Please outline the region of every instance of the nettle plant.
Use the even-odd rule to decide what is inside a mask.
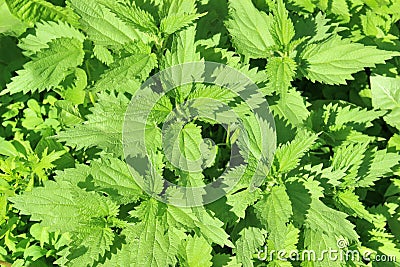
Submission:
[[[378,255],[391,255],[400,259],[400,224],[399,220],[400,172],[400,129],[399,30],[400,6],[397,1],[301,1],[201,0],[132,1],[126,0],[69,0],[61,7],[42,0],[5,0],[15,20],[13,29],[23,54],[14,59],[24,66],[10,77],[5,77],[6,84],[1,94],[7,109],[16,111],[5,119],[10,126],[1,142],[7,149],[7,155],[1,148],[1,191],[6,216],[31,215],[24,225],[31,227],[30,242],[38,245],[26,253],[18,251],[8,240],[0,254],[6,261],[17,260],[15,266],[42,264],[66,266],[377,266],[398,266],[398,261],[380,263],[373,260]],[[258,171],[256,167],[273,141],[263,139],[263,133],[270,131],[272,124],[250,112],[237,96],[225,88],[212,85],[191,84],[178,87],[164,95],[152,109],[149,139],[156,173],[148,173],[146,179],[156,176],[183,186],[200,186],[213,181],[227,168],[232,146],[244,132],[238,131],[229,132],[215,121],[200,118],[184,124],[176,138],[182,153],[193,159],[207,155],[205,170],[196,173],[180,170],[169,162],[160,140],[164,119],[179,105],[194,98],[207,98],[222,102],[236,111],[247,127],[249,154],[245,173],[234,188],[217,201],[199,207],[179,207],[156,200],[140,188],[125,162],[122,136],[125,114],[131,99],[150,76],[175,65],[201,61],[210,61],[228,65],[244,74],[258,86],[257,92],[268,102],[275,120],[277,148],[268,173],[264,168],[261,183],[253,186],[251,177]],[[318,257],[331,248],[345,254],[350,249],[371,255],[368,259],[339,257],[335,260],[290,259],[290,251],[313,250]],[[261,259],[260,250],[265,254],[272,250],[285,252]],[[29,146],[36,147],[38,134],[46,137],[35,151]],[[24,95],[31,95],[33,100],[24,108]],[[236,178],[238,169],[232,169],[225,175]],[[15,190],[13,181],[22,179],[24,183]],[[210,149],[204,138],[212,139],[215,145]],[[21,153],[20,142],[28,149]],[[7,70],[11,73],[18,68],[12,66]]]

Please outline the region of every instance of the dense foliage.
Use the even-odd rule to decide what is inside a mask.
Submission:
[[[140,0],[0,0],[0,265],[9,266],[289,266],[399,266],[400,254],[400,2],[396,0]],[[180,86],[163,97],[155,107],[151,119],[151,146],[158,175],[174,183],[187,186],[199,186],[214,180],[226,169],[232,145],[238,137],[230,135],[215,121],[198,119],[184,125],[180,134],[175,137],[186,155],[197,158],[208,152],[204,171],[194,172],[181,171],[169,163],[160,141],[162,122],[175,107],[188,100],[201,97],[221,101],[241,113],[250,133],[248,167],[236,187],[219,200],[201,207],[178,207],[159,202],[144,192],[136,183],[124,160],[122,138],[124,116],[130,100],[148,77],[171,66],[195,61],[213,61],[235,68],[250,78],[268,102],[275,119],[277,149],[269,172],[263,172],[261,186],[253,187],[250,179],[267,146],[255,124],[268,132],[270,126],[263,119],[248,113],[234,95],[223,88],[211,85]],[[370,258],[308,260],[290,259],[289,250],[312,250],[318,255],[329,249],[370,253]],[[259,251],[266,250],[286,250],[282,255],[261,259]],[[211,138],[216,145],[211,152],[203,138]],[[393,256],[391,261],[379,262],[378,256]],[[239,170],[233,169],[224,175],[234,177]]]

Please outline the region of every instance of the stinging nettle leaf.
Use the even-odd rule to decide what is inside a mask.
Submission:
[[[194,236],[195,237],[188,236],[183,248],[181,254],[184,259],[184,261],[188,266],[199,267],[211,267],[212,265],[211,258],[212,260],[212,254],[211,256],[212,249],[211,245],[207,241],[207,240],[202,237]]]
[[[137,41],[147,43],[148,39],[147,35],[134,28],[127,26],[123,21],[118,18],[108,9],[97,1],[93,0],[84,1],[78,0],[69,0],[71,6],[80,17],[80,22],[84,31],[88,34],[90,39],[96,44],[100,45],[121,47],[125,44]]]
[[[279,95],[279,99],[275,103],[271,103],[271,109],[274,113],[276,115],[285,119],[289,123],[295,126],[299,126],[309,117],[310,113],[307,108],[310,104],[303,98],[298,90],[290,89],[287,93],[283,93]]]
[[[114,94],[100,93],[98,95],[98,101],[91,110],[92,114],[87,115],[87,120],[82,124],[77,125],[74,127],[58,133],[56,137],[59,141],[68,143],[66,145],[76,146],[78,150],[82,148],[97,147],[103,149],[107,152],[117,155],[122,155],[122,130],[124,117],[128,104],[128,99],[122,94],[115,96]]]
[[[359,43],[353,43],[347,39],[343,39],[338,35],[334,35],[321,42],[308,44],[300,55],[302,62],[300,69],[304,76],[314,82],[316,81],[328,84],[346,84],[346,80],[353,80],[352,74],[353,74],[367,67],[375,67],[376,64],[380,64],[395,56],[399,56],[400,53],[396,52],[381,50],[371,46],[365,46]]]
[[[28,0],[5,0],[11,12],[17,17],[23,21],[30,23],[34,23],[42,20],[45,21],[61,21],[68,22],[74,25],[78,24],[77,20],[77,16],[67,7],[56,6],[49,2],[44,0],[34,0],[36,1]]]
[[[372,104],[374,108],[391,111],[384,118],[387,123],[399,129],[400,129],[400,78],[395,78],[379,76],[372,76],[370,79],[371,83],[372,99]]]
[[[152,69],[156,66],[157,62],[155,54],[152,53],[148,54],[135,54],[121,59],[117,61],[110,65],[110,69],[105,72],[101,77],[95,84],[93,88],[94,92],[110,91],[121,92],[121,93],[128,92],[133,94],[141,87],[141,82],[145,80],[148,76]]]
[[[129,3],[124,3],[111,0],[101,0],[101,3],[105,6],[120,19],[128,25],[132,25],[133,27],[138,29],[143,32],[150,32],[155,34],[158,30],[154,17],[146,11],[141,9],[135,2]]]
[[[283,145],[277,149],[275,156],[275,160],[274,162],[277,166],[277,171],[281,173],[285,173],[290,171],[297,167],[300,161],[303,156],[312,146],[317,139],[319,135],[303,130],[299,130],[294,140],[288,143]]]
[[[374,218],[372,214],[367,211],[363,203],[359,200],[359,196],[355,194],[357,193],[347,190],[343,192],[339,192],[336,197],[337,198],[337,202],[342,206],[341,210],[351,215],[360,217],[372,223],[374,223]]]
[[[344,237],[348,240],[358,240],[358,235],[354,228],[355,226],[347,220],[347,214],[331,208],[324,204],[320,199],[323,195],[322,189],[317,181],[308,180],[303,182],[291,182],[286,184],[287,192],[291,202],[294,216],[293,217],[296,224],[303,225],[308,229],[322,232],[330,238],[336,240],[340,237]]]
[[[269,80],[267,86],[269,90],[278,92],[282,94],[286,94],[287,90],[291,87],[291,83],[290,83],[293,79],[296,73],[297,66],[296,62],[292,59],[288,57],[271,57],[268,61],[266,68],[266,73]]]
[[[101,61],[103,63],[108,66],[112,64],[114,62],[114,58],[110,50],[105,47],[106,46],[100,45],[95,45],[93,49],[93,53],[95,57]]]
[[[271,192],[258,202],[255,207],[256,209],[257,215],[262,222],[267,226],[268,234],[268,239],[272,241],[275,249],[284,249],[284,243],[286,232],[286,225],[289,221],[292,214],[292,205],[288,196],[286,190],[284,186],[276,186],[272,188]]]
[[[84,41],[85,37],[82,33],[77,30],[66,23],[61,21],[55,22],[51,21],[47,22],[36,23],[35,33],[34,35],[30,34],[26,37],[21,39],[18,46],[24,50],[25,50],[24,54],[28,56],[32,56],[42,49],[49,48],[47,44],[51,41],[55,39],[64,37],[67,38],[74,38],[82,42]]]
[[[205,15],[205,13],[201,14],[184,14],[182,15],[178,14],[170,16],[167,17],[161,20],[160,26],[160,30],[165,33],[167,34],[171,34],[176,32],[190,25],[195,21],[201,17]]]
[[[174,36],[172,44],[172,51],[167,51],[164,58],[160,64],[165,68],[171,67],[175,65],[191,62],[200,61],[200,54],[196,50],[195,40],[196,30],[195,25],[183,30]]]
[[[185,125],[181,122],[174,122],[168,129],[167,133],[163,138],[164,153],[170,163],[176,168],[191,172],[195,172],[202,170],[202,166],[207,158],[205,158],[204,148],[205,144],[201,134],[201,128],[197,126],[193,123],[189,123]]]
[[[229,11],[230,17],[228,21],[226,21],[226,26],[229,32],[232,37],[232,41],[235,47],[238,52],[251,58],[267,58],[271,51],[271,47],[275,45],[275,43],[269,30],[273,24],[273,20],[272,16],[256,9],[251,0],[231,0],[229,3]]]
[[[241,230],[239,234],[240,236],[235,243],[235,247],[234,252],[236,253],[237,261],[245,266],[253,266],[253,256],[261,247],[265,242],[266,232],[264,229],[260,229],[255,227],[249,227]]]
[[[50,231],[55,231],[59,230],[65,232],[78,231],[83,224],[88,223],[94,218],[99,218],[116,215],[118,209],[116,205],[105,198],[93,192],[87,192],[68,182],[64,181],[55,182],[53,181],[46,181],[43,187],[36,187],[30,192],[26,192],[10,199],[16,208],[20,209],[23,214],[31,215],[32,220],[40,221],[43,226],[49,227]]]
[[[284,48],[289,44],[295,35],[295,30],[292,22],[288,15],[288,11],[286,10],[285,5],[282,0],[278,0],[275,5],[273,22],[271,30],[271,34],[276,44]]]
[[[356,252],[360,255],[366,251],[400,257],[399,241],[400,149],[400,88],[398,52],[399,42],[397,21],[400,17],[400,1],[388,0],[126,0],[0,0],[0,95],[0,265],[31,266],[156,266],[195,266],[238,267],[242,266],[313,267],[377,265],[372,261],[330,259],[329,250],[339,249],[339,257]],[[224,73],[223,68],[193,67],[186,63],[207,61],[222,63],[231,67],[232,72]],[[142,82],[157,72],[178,65],[173,72],[149,81],[148,89],[140,90]],[[317,260],[290,259],[290,251],[315,253]],[[201,74],[211,74],[215,84],[190,82]],[[207,201],[215,188],[220,194],[220,200],[201,206],[196,206]],[[238,72],[250,79],[231,84]],[[396,266],[397,262],[386,261],[381,266]],[[348,244],[343,250],[338,247],[338,240]],[[262,109],[266,99],[271,106]],[[218,186],[210,191],[206,184]],[[167,92],[170,84],[175,88]]]
[[[17,71],[18,76],[15,76],[7,86],[6,90],[12,94],[20,92],[24,92],[24,93],[37,91],[41,92],[47,89],[51,89],[59,85],[64,79],[73,69],[82,64],[84,54],[82,42],[74,38],[63,38],[55,39],[48,43],[48,47],[41,50],[36,54],[32,61],[30,61],[24,65],[24,69]]]

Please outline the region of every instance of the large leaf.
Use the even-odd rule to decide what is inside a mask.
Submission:
[[[69,145],[75,146],[79,149],[81,148],[98,147],[105,150],[106,152],[122,155],[122,130],[125,112],[128,104],[128,99],[122,95],[118,95],[102,93],[98,95],[98,101],[91,110],[92,114],[87,115],[87,121],[84,123],[68,129],[59,133],[57,136],[58,140],[65,142]]]
[[[82,42],[77,39],[65,38],[61,38],[55,39],[48,43],[48,48],[43,49],[30,61],[24,65],[24,69],[17,71],[18,75],[13,78],[11,83],[8,84],[6,90],[13,94],[19,92],[25,92],[23,93],[39,91],[40,92],[44,90],[53,88],[60,84],[71,71],[74,68],[82,64],[84,54]]]
[[[395,127],[400,130],[400,79],[380,76],[372,76],[370,79],[371,83],[372,99],[372,105],[376,108],[389,111],[391,112],[384,117],[387,123]]]
[[[70,0],[71,5],[74,10],[80,17],[80,22],[84,30],[95,44],[107,46],[115,46],[120,47],[125,44],[137,41],[145,43],[149,40],[147,35],[132,27],[127,26],[123,21],[118,18],[108,9],[95,0],[82,1],[78,0]]]
[[[30,23],[34,23],[40,21],[47,21],[51,20],[56,21],[60,21],[68,22],[72,24],[77,25],[77,21],[76,14],[73,13],[71,9],[64,7],[54,5],[48,1],[42,0],[5,0],[12,14],[14,15],[23,21]]]
[[[252,58],[265,58],[270,54],[271,48],[275,43],[269,30],[273,22],[272,16],[268,15],[265,13],[256,9],[251,0],[229,0],[230,13],[230,19],[225,23],[232,38],[233,43],[238,52]]]
[[[284,249],[284,243],[286,235],[287,228],[286,224],[288,223],[290,218],[292,214],[292,205],[288,196],[286,190],[284,186],[277,186],[272,188],[271,192],[258,202],[256,206],[257,214],[260,219],[267,227],[269,235],[268,239],[272,241],[275,249]]]
[[[301,70],[307,78],[314,82],[316,81],[328,84],[346,84],[346,80],[352,80],[353,78],[351,74],[353,74],[367,67],[373,67],[377,64],[383,63],[392,57],[400,55],[398,52],[384,51],[371,46],[365,46],[359,43],[353,43],[348,39],[343,39],[337,35],[334,35],[329,38],[321,42],[309,44],[306,47],[302,52],[301,57],[303,63],[301,66]]]
[[[76,29],[72,27],[66,23],[61,21],[57,22],[53,22],[42,22],[36,24],[35,34],[30,34],[24,38],[21,39],[18,46],[24,50],[26,55],[30,56],[35,54],[42,49],[47,48],[49,42],[55,39],[63,37],[70,38],[74,38],[82,42],[85,38],[83,34]]]

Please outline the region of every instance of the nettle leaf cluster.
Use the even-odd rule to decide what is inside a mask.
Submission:
[[[350,0],[317,1],[299,0],[284,1],[218,0],[86,0],[49,1],[43,0],[0,0],[0,13],[10,21],[4,25],[0,17],[1,122],[0,140],[0,263],[15,266],[376,266],[398,266],[400,258],[400,134],[400,48],[399,33],[400,5],[398,1]],[[250,78],[270,105],[275,120],[277,147],[270,171],[263,174],[261,187],[253,187],[250,178],[268,146],[256,130],[270,131],[271,125],[248,113],[229,90],[216,86],[195,84],[179,87],[165,95],[153,109],[148,140],[155,152],[154,161],[159,176],[180,185],[199,186],[214,180],[226,170],[232,144],[238,137],[228,133],[212,120],[195,120],[185,125],[177,138],[185,154],[197,158],[209,152],[205,171],[192,173],[179,170],[169,163],[161,146],[161,129],[163,121],[176,106],[188,100],[203,97],[217,100],[236,108],[242,115],[252,136],[249,143],[251,154],[245,174],[232,191],[217,201],[201,207],[183,208],[159,202],[148,195],[139,187],[124,161],[122,140],[123,124],[129,101],[148,77],[173,65],[199,61],[213,61],[235,68]],[[356,259],[319,260],[289,259],[291,250],[314,250],[317,256],[329,249],[348,250],[371,251],[371,261]],[[267,247],[271,250],[285,250],[285,254],[262,260],[258,253]],[[397,257],[397,261],[378,263],[373,257],[384,254]],[[210,153],[203,138],[210,138],[218,145]],[[239,170],[233,168],[225,176],[234,178]],[[338,248],[337,241],[342,239],[348,246]]]

